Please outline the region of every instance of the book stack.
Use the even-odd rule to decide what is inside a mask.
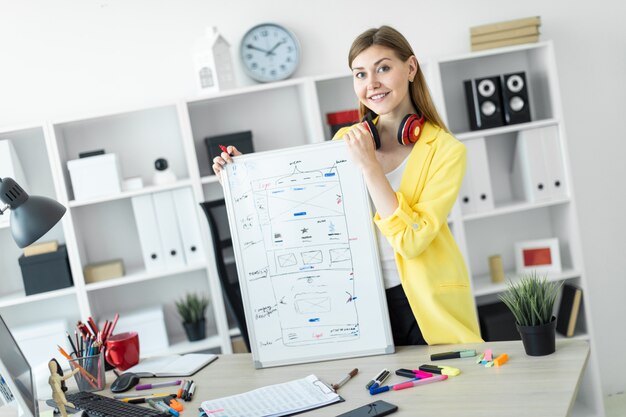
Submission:
[[[38,243],[28,246],[24,249],[23,253],[25,257],[40,255],[48,253],[56,252],[59,247],[58,241],[54,240],[56,241],[51,241]]]
[[[514,45],[537,42],[539,41],[539,27],[541,23],[540,15],[511,21],[499,22],[470,28],[471,42],[471,51],[477,51]]]

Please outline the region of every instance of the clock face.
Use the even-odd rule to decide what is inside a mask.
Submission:
[[[241,42],[240,51],[244,69],[251,78],[261,82],[267,82],[285,79],[294,73],[299,63],[300,53],[298,41],[294,34],[281,26],[274,24],[261,24],[250,29],[244,36]]]

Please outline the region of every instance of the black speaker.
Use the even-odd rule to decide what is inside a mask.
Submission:
[[[478,130],[502,126],[504,123],[501,98],[500,76],[493,76],[491,77],[479,78],[472,80],[465,80],[464,83],[467,107],[471,130]]]
[[[519,72],[502,75],[502,94],[504,113],[505,124],[514,124],[528,122],[531,120],[528,87],[525,72]]]

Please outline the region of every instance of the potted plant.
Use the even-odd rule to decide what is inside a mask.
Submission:
[[[553,313],[554,304],[562,283],[548,282],[546,276],[541,277],[535,272],[522,275],[518,281],[508,281],[506,292],[499,297],[507,306],[515,316],[517,329],[521,336],[526,353],[531,356],[538,356],[549,355],[555,351],[555,338],[556,319]]]
[[[208,297],[204,296],[201,297],[193,293],[189,293],[180,300],[176,301],[177,310],[183,321],[183,326],[189,341],[194,341],[204,339],[206,335],[205,328],[205,313],[209,303]]]

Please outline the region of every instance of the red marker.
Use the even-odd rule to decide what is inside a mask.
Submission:
[[[222,151],[228,154],[230,155],[228,156],[233,156],[233,154],[228,152],[227,148],[223,145],[219,144],[221,145],[218,145]]]

